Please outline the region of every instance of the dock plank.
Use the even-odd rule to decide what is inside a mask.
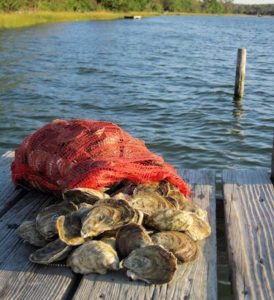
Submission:
[[[38,209],[48,204],[50,199],[45,196],[38,193],[30,193],[24,197],[15,205],[1,218],[0,235],[0,298],[4,300],[9,299],[62,299],[67,295],[77,279],[77,276],[73,274],[69,268],[64,267],[44,266],[31,263],[28,259],[29,255],[35,248],[22,241],[18,236],[16,232],[16,225],[25,219],[32,219]],[[9,224],[14,226],[8,226]]]
[[[35,300],[52,299],[63,299],[67,297],[74,288],[75,284],[77,284],[78,276],[73,274],[69,268],[37,265],[29,262],[28,257],[34,248],[21,240],[16,233],[16,227],[25,220],[33,219],[39,209],[44,206],[48,205],[54,201],[53,197],[48,195],[33,191],[21,195],[15,195],[18,201],[12,205],[0,218],[0,299],[6,300],[13,299],[31,299]],[[13,193],[9,193],[14,189],[12,182],[4,175],[0,177],[0,186],[6,185],[5,189],[1,190],[1,201],[7,203],[13,199]],[[1,160],[0,170],[7,170],[10,160],[2,157]],[[6,171],[0,174],[7,174]]]
[[[11,177],[10,166],[14,156],[14,152],[12,151],[8,151],[0,157],[0,211],[0,216],[6,212],[17,200],[21,196],[27,192],[25,191],[20,188],[16,188],[12,183]]]
[[[223,180],[225,217],[228,245],[228,252],[232,278],[233,292],[236,299],[274,299],[274,243],[274,189],[270,179],[270,174],[265,169],[255,169],[251,170],[227,170],[223,171]]]
[[[216,244],[215,199],[215,172],[207,170],[187,170],[182,173],[183,177],[191,184],[193,192],[192,197],[193,201],[208,211],[210,224],[212,228],[212,235],[207,239],[200,243],[200,254],[197,261],[180,265],[175,278],[171,283],[163,285],[148,285],[144,283],[135,281],[130,281],[123,272],[112,272],[106,275],[99,275],[93,274],[85,275],[82,279],[73,299],[75,300],[96,299],[132,299],[136,300],[153,299],[177,299],[196,299],[194,300],[207,299],[214,300],[217,296],[216,263]]]
[[[22,241],[16,233],[16,225],[21,223],[25,219],[32,219],[35,214],[41,207],[49,204],[51,200],[48,196],[33,192],[25,196],[15,205],[1,218],[0,233],[0,299],[62,299],[71,289],[78,277],[72,273],[69,268],[60,268],[52,266],[42,266],[29,262],[28,257],[35,248]]]

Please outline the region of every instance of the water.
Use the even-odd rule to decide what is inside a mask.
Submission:
[[[19,145],[23,138],[44,124],[56,118],[81,118],[110,120],[119,124],[133,135],[144,140],[150,149],[164,156],[166,160],[177,167],[190,168],[212,168],[218,170],[229,167],[269,167],[271,150],[274,119],[273,85],[274,81],[274,57],[273,53],[274,35],[274,18],[238,17],[159,17],[144,19],[140,21],[125,20],[98,22],[60,23],[13,30],[0,30],[0,154]],[[233,102],[233,91],[237,48],[247,47],[247,69],[245,97],[241,104]]]

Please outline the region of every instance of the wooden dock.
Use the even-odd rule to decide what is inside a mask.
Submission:
[[[123,17],[125,18],[123,19],[127,19],[140,20],[142,19],[142,16],[136,15],[128,15]]]
[[[163,285],[148,285],[142,282],[130,281],[123,272],[112,272],[106,275],[91,274],[83,276],[72,273],[70,268],[38,265],[29,262],[28,257],[32,249],[27,243],[23,243],[16,233],[16,229],[23,220],[31,219],[40,208],[46,206],[53,201],[53,197],[37,192],[15,188],[10,179],[10,164],[14,152],[8,152],[0,158],[0,288],[0,299],[31,299],[35,300],[52,299],[107,299],[111,300],[146,299],[175,299],[207,299],[212,300],[217,299],[216,231],[215,172],[208,170],[182,170],[182,176],[191,184],[193,201],[208,211],[209,219],[212,229],[212,235],[207,239],[201,242],[199,258],[193,262],[180,265],[175,278],[171,283]],[[233,281],[233,294],[238,299],[273,299],[274,291],[273,281],[274,251],[273,241],[274,199],[274,189],[269,179],[269,174],[263,170],[249,171],[232,171],[224,171],[224,188],[226,227],[228,235],[228,248]]]
[[[228,252],[232,278],[232,284],[236,299],[274,299],[274,190],[273,185],[270,180],[270,172],[262,169],[256,170],[228,170],[223,172],[225,217],[228,246]]]

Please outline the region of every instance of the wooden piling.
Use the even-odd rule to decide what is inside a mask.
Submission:
[[[240,48],[238,49],[237,58],[237,63],[236,72],[235,83],[234,98],[236,99],[240,99],[243,97],[244,93],[245,76],[246,64],[246,49],[244,48]]]

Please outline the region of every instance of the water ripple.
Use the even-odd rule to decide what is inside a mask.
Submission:
[[[228,167],[269,167],[272,141],[274,118],[273,84],[274,80],[273,34],[269,28],[274,25],[274,19],[258,18],[226,17],[159,17],[145,19],[140,22],[127,22],[120,20],[109,22],[86,22],[51,24],[22,29],[2,30],[0,36],[0,154],[19,145],[23,138],[45,123],[57,118],[84,118],[106,120],[116,122],[133,135],[144,140],[150,149],[160,154],[176,167],[197,168],[214,168],[218,170]],[[248,52],[245,97],[241,102],[233,100],[236,55],[238,47],[246,47]]]

